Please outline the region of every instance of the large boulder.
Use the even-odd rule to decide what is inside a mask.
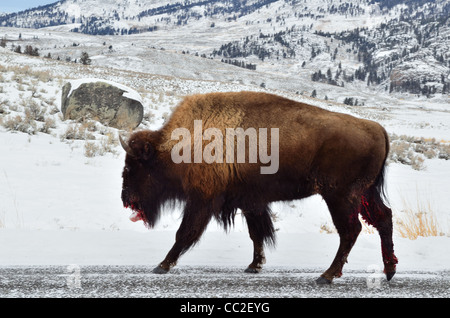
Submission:
[[[62,90],[61,110],[65,119],[71,119],[75,120],[84,119],[90,119],[98,121],[107,126],[128,130],[136,128],[141,122],[143,118],[143,107],[140,95],[135,91],[123,85],[108,81],[95,79],[84,79],[69,82],[65,84]]]

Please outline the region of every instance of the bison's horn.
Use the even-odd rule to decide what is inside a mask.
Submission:
[[[119,133],[119,138],[121,145],[128,155],[133,156],[135,156],[131,147],[124,141],[120,135]]]

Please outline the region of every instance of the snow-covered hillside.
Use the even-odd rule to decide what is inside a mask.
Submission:
[[[147,230],[142,223],[131,223],[120,199],[122,170],[124,154],[117,141],[118,131],[94,122],[63,121],[59,111],[61,88],[67,80],[97,77],[120,83],[140,92],[145,108],[145,118],[140,128],[158,129],[177,103],[187,94],[219,91],[264,90],[333,110],[375,120],[383,124],[398,143],[387,172],[387,188],[394,214],[396,253],[400,260],[399,269],[449,269],[450,263],[447,251],[449,246],[450,218],[448,189],[450,185],[450,161],[445,157],[450,139],[450,114],[444,97],[399,100],[395,97],[340,88],[327,90],[327,95],[340,94],[367,98],[364,106],[352,106],[296,94],[283,86],[282,77],[258,71],[252,71],[215,61],[173,51],[149,49],[145,52],[156,62],[147,68],[137,58],[138,53],[144,59],[144,50],[130,50],[134,41],[123,43],[115,39],[44,30],[1,29],[0,33],[21,34],[23,42],[37,37],[50,48],[65,41],[69,44],[76,40],[82,47],[73,47],[74,52],[94,48],[89,52],[95,63],[89,66],[11,52],[10,48],[0,48],[0,243],[0,264],[155,264],[161,260],[172,244],[180,219],[180,209],[167,212],[154,230]],[[267,266],[326,267],[334,256],[338,240],[325,204],[318,195],[305,200],[273,205],[279,242],[278,248],[269,253]],[[201,243],[180,260],[180,264],[239,265],[249,263],[251,256],[251,245],[243,220],[238,216],[236,225],[227,236],[212,222]],[[350,255],[348,268],[366,269],[371,264],[381,264],[381,252],[378,235],[369,228],[364,230]],[[435,216],[439,229],[438,236],[411,240],[400,236],[398,229],[408,210]],[[109,43],[121,53],[122,59],[115,55],[108,60]],[[188,80],[176,72],[191,72]],[[209,76],[195,74],[196,67]],[[179,62],[179,66],[170,71],[170,64]],[[268,88],[261,87],[260,81],[268,83]],[[325,90],[327,84],[317,83]],[[117,62],[110,65],[104,60]]]
[[[78,61],[82,52],[88,52],[92,59],[92,64],[155,74],[206,80],[232,81],[287,91],[339,102],[377,105],[384,103],[368,96],[383,95],[387,97],[414,99],[418,96],[441,98],[447,103],[450,86],[449,34],[450,28],[448,21],[450,6],[447,1],[409,0],[405,1],[359,0],[334,1],[326,0],[281,1],[277,0],[226,1],[220,0],[179,2],[151,0],[120,1],[66,0],[53,4],[0,17],[0,26],[8,26],[0,34],[3,46],[23,52],[28,44],[42,56],[69,61]],[[229,64],[240,66],[246,70],[245,76],[234,76]],[[205,58],[204,62],[191,62],[193,57]],[[14,29],[9,27],[25,27],[41,31]],[[220,67],[210,60],[224,62]],[[113,35],[124,35],[117,41]],[[89,38],[81,34],[97,35]],[[263,78],[256,70],[265,73]]]

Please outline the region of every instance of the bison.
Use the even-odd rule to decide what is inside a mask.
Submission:
[[[397,261],[393,248],[392,233],[392,210],[385,205],[384,184],[384,168],[389,149],[388,135],[382,126],[375,122],[327,110],[271,94],[255,92],[229,92],[202,94],[185,97],[162,128],[156,131],[143,130],[133,133],[127,141],[119,137],[126,154],[121,198],[125,207],[131,207],[138,219],[142,219],[148,227],[154,226],[164,205],[178,202],[183,205],[183,216],[174,244],[163,261],[154,269],[153,273],[166,273],[175,266],[180,256],[197,243],[211,219],[216,219],[226,230],[233,224],[237,209],[242,210],[254,248],[253,259],[245,272],[258,273],[265,262],[264,245],[274,245],[275,233],[269,206],[271,202],[301,199],[319,193],[326,203],[340,237],[340,244],[332,264],[316,281],[321,284],[331,283],[334,277],[341,277],[344,263],[361,230],[358,214],[377,229],[381,239],[382,257],[387,280],[391,279],[395,273]],[[271,141],[270,147],[259,140],[260,157],[251,155],[254,140],[249,132],[263,132],[270,130],[264,141]],[[228,129],[241,129],[244,133],[244,139],[238,140],[237,135],[230,143]],[[263,173],[262,168],[267,168],[269,149],[273,160],[271,173]],[[205,151],[216,160],[209,161],[197,154]],[[246,151],[240,160],[232,160],[233,156],[239,156],[238,149]],[[221,150],[231,148],[230,153]]]

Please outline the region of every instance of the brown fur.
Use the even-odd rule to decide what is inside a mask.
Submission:
[[[175,245],[156,271],[166,271],[175,264],[178,257],[199,240],[212,215],[227,228],[233,220],[236,210],[241,209],[244,213],[255,248],[255,257],[248,270],[259,271],[264,260],[262,243],[274,243],[274,231],[268,206],[272,202],[299,199],[318,193],[322,195],[327,203],[341,238],[341,246],[332,265],[321,277],[328,282],[340,274],[343,264],[360,230],[360,223],[356,224],[354,219],[357,213],[374,215],[372,223],[380,228],[387,228],[382,234],[383,254],[386,270],[392,278],[396,261],[393,251],[390,209],[385,206],[380,197],[382,190],[384,164],[389,150],[388,138],[384,129],[377,123],[330,111],[270,94],[251,92],[234,93],[215,93],[186,97],[178,106],[167,123],[158,131],[143,131],[133,134],[128,141],[133,153],[127,155],[122,198],[125,205],[132,205],[142,213],[147,224],[153,225],[158,216],[160,206],[166,201],[177,200],[185,203],[183,221],[178,232]],[[178,141],[171,140],[172,130],[182,127],[187,128],[193,137],[194,120],[202,120],[204,130],[208,128],[218,128],[225,137],[226,128],[274,128],[279,128],[279,169],[276,174],[260,174],[261,163],[226,163],[225,158],[222,163],[173,163],[170,156],[171,149]],[[367,210],[361,210],[362,196],[372,206]],[[129,169],[139,171],[134,175],[127,173]],[[209,142],[203,142],[203,147]]]

